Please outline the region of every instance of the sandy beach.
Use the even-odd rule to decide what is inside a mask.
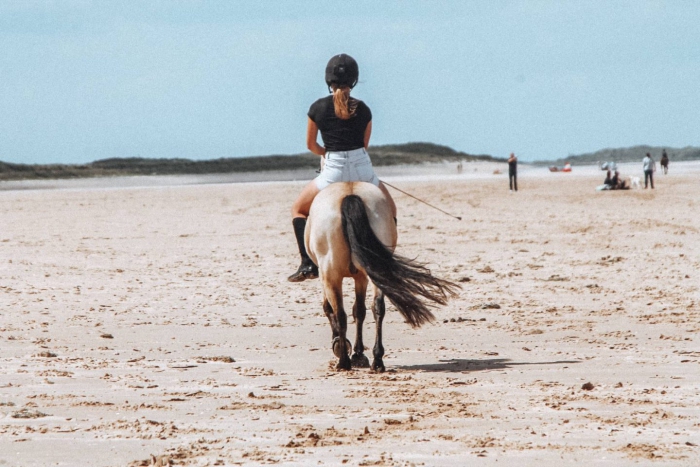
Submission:
[[[329,325],[322,311],[319,280],[294,285],[285,281],[299,263],[288,209],[310,173],[262,175],[247,182],[229,177],[139,177],[116,179],[0,183],[0,466],[294,465],[401,466],[695,466],[700,465],[700,209],[700,163],[672,163],[669,175],[656,174],[656,190],[596,192],[605,175],[595,167],[574,167],[573,173],[549,173],[546,168],[521,166],[518,193],[509,193],[505,164],[466,164],[458,175],[453,164],[376,170],[388,182],[455,215],[460,222],[396,191],[400,254],[426,262],[434,274],[461,284],[460,296],[435,311],[437,322],[412,330],[390,305],[384,327],[387,373],[375,374],[365,369],[335,372]],[[365,324],[365,344],[371,348],[375,337],[371,313]],[[622,175],[641,175],[641,163],[621,166]]]

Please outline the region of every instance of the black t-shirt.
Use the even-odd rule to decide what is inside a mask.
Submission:
[[[335,113],[332,95],[315,101],[309,109],[308,116],[319,128],[326,151],[348,151],[364,147],[364,135],[366,128],[373,117],[369,108],[363,101],[350,97],[349,108],[355,107],[355,112],[349,119],[345,120],[338,118]]]

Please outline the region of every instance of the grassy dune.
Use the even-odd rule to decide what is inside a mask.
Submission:
[[[53,164],[49,165],[29,164],[17,164],[0,162],[0,180],[45,179],[140,175],[212,174],[223,173],[318,168],[318,157],[309,153],[293,155],[280,155],[234,158],[224,158],[209,160],[135,158],[117,158],[105,159],[86,164]],[[373,146],[369,148],[374,166],[381,166],[408,164],[416,164],[445,161],[502,160],[486,155],[472,155],[454,150],[448,147],[429,143],[410,143],[398,145]]]
[[[534,162],[537,165],[562,165],[567,162],[576,165],[589,165],[607,161],[622,162],[641,162],[647,153],[650,153],[657,162],[660,160],[663,150],[666,149],[670,162],[696,160],[700,160],[700,147],[687,146],[683,148],[662,147],[654,146],[640,145],[624,148],[607,148],[592,153],[588,153],[577,155],[572,155],[552,161],[543,160]]]

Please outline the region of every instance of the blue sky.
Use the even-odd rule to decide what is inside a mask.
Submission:
[[[0,0],[0,161],[28,163],[81,163],[111,157],[181,157],[193,159],[304,153],[306,113],[313,100],[328,95],[322,74],[330,56],[343,52],[354,56],[360,64],[360,82],[352,94],[366,101],[374,113],[372,145],[425,141],[448,145],[460,151],[504,157],[513,150],[523,161],[554,158],[606,148],[644,144],[674,146],[700,145],[700,1],[415,1],[407,0],[361,1],[178,1]]]

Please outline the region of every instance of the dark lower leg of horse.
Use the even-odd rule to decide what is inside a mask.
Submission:
[[[333,309],[328,300],[328,299],[324,298],[323,305],[323,309],[325,314],[329,321],[331,327],[332,333],[332,339],[338,338],[338,327],[335,321],[335,317]]]
[[[383,320],[385,313],[385,307],[384,294],[380,292],[375,296],[372,309],[376,324],[376,335],[375,344],[373,350],[373,356],[374,358],[371,366],[371,370],[380,373],[385,371],[385,367],[383,363],[384,349],[382,342],[382,332]]]
[[[342,306],[342,302],[338,302],[335,314],[335,321],[338,327],[338,335],[333,342],[333,348],[334,352],[339,359],[336,369],[339,370],[350,370],[352,366],[348,350],[346,332],[347,334],[347,316]]]
[[[347,323],[347,317],[343,308],[342,296],[342,282],[334,285],[326,282],[324,285],[324,299],[323,306],[324,312],[329,320],[332,331],[332,348],[333,352],[339,359],[337,369],[350,370],[351,366],[349,354],[351,350],[350,342],[346,339]]]
[[[364,347],[362,330],[364,321],[366,316],[365,296],[363,292],[362,296],[356,295],[356,301],[353,307],[353,316],[355,317],[356,333],[356,337],[354,347],[354,351],[351,357],[351,365],[355,368],[366,368],[370,366],[368,358],[364,354]]]

